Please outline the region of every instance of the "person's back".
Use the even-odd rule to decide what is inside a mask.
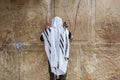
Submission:
[[[51,27],[47,29],[42,33],[42,37],[39,39],[44,40],[45,48],[48,58],[49,62],[48,65],[49,63],[49,70],[50,76],[50,80],[56,80],[56,75],[60,77],[59,80],[66,80],[67,66],[69,55],[69,39],[72,38],[71,33],[66,29],[68,28],[64,26],[66,25],[63,25],[62,19],[59,17],[54,17],[52,20]],[[47,34],[48,33],[50,34]]]

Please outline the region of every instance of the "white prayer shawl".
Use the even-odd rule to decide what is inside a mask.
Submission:
[[[43,31],[45,32],[42,33],[44,40],[45,49],[49,62],[50,62],[51,70],[54,74],[59,75],[66,74],[67,70],[67,66],[68,62],[67,58],[69,58],[69,39],[68,34],[69,36],[69,31],[65,28],[63,27],[63,23],[61,18],[60,17],[56,17],[52,19],[51,27]]]

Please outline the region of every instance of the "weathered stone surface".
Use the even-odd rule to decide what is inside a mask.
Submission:
[[[96,35],[96,41],[99,42],[118,42],[119,44],[120,40],[120,25],[119,27],[120,23],[120,16],[119,18],[120,12],[120,8],[119,10],[120,4],[119,6],[120,2],[118,0],[112,1],[114,0],[107,1],[109,0],[105,0],[105,2],[104,1],[102,0],[100,1],[96,1],[96,23],[95,27]],[[109,3],[106,4],[104,3],[107,2]]]
[[[12,5],[11,4],[13,11],[13,15],[14,15],[13,19],[13,23],[12,23],[14,27],[14,29],[13,27],[15,33],[14,37],[15,35],[15,40],[18,41],[36,42],[40,41],[39,40],[39,38],[41,30],[43,30],[44,26],[43,28],[43,25],[46,21],[46,16],[47,12],[46,10],[48,9],[46,1],[39,0],[38,2],[36,1],[34,2],[33,0],[29,1],[22,1],[16,0],[11,3]]]
[[[82,74],[81,71],[80,58],[81,58],[80,54],[80,50],[78,49],[79,47],[79,45],[74,45],[74,43],[71,47],[72,50],[70,50],[70,57],[68,67],[68,78],[67,76],[68,80],[72,80],[72,79],[76,80],[80,80]],[[74,58],[73,59],[73,57],[74,57]]]
[[[1,2],[0,0],[0,45],[13,42],[13,41],[12,37],[13,38],[12,32],[13,34],[12,26],[11,22],[13,21],[11,21],[12,17],[11,15],[12,13],[10,9],[10,1],[6,0],[7,1],[2,0]]]
[[[119,77],[120,73],[120,53],[119,55],[120,49],[119,51],[120,45],[112,45],[112,46],[107,44],[105,45],[88,45],[84,46],[83,44],[82,49],[84,53],[84,64],[83,62],[86,71],[90,80],[95,80],[93,79],[100,80],[117,80],[120,76]]]
[[[0,80],[49,80],[48,65],[47,61],[48,63],[47,57],[45,53],[43,42],[42,43],[39,39],[41,33],[44,29],[44,23],[46,22],[50,22],[51,20],[54,16],[58,16],[62,17],[64,21],[67,21],[69,26],[69,30],[71,31],[74,36],[74,38],[71,44],[70,53],[70,59],[68,67],[68,72],[67,79],[70,80],[119,80],[120,78],[120,34],[120,26],[119,28],[120,20],[120,1],[118,0],[1,0],[0,3]],[[21,42],[21,54],[17,51],[15,46],[16,42]]]
[[[49,78],[48,74],[47,63],[47,59],[45,53],[43,51],[39,51],[35,52],[37,51],[34,51],[30,50],[32,51],[27,50],[27,51],[22,52],[22,59],[21,63],[22,61],[21,66],[21,77],[22,79],[20,80],[35,80],[33,79],[37,80],[41,80],[40,79],[44,80],[48,80],[48,76]]]
[[[0,51],[0,80],[19,80],[19,58],[16,52],[15,51],[11,51],[4,50]]]
[[[33,46],[26,46],[22,45],[20,54],[15,48],[15,46],[10,45],[6,47],[0,52],[0,70],[1,68],[0,73],[0,80],[10,80],[8,79],[13,80],[38,80],[42,79],[43,80],[47,80],[49,77],[48,73],[47,58],[45,52],[43,48],[43,45],[39,45],[34,48]],[[28,48],[28,47],[32,47],[33,48]]]

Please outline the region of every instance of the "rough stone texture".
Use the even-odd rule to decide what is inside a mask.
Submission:
[[[119,6],[120,2],[117,0],[113,1],[113,0],[108,1],[108,2],[106,5],[105,2],[102,0],[100,1],[96,1],[96,23],[95,27],[96,35],[96,41],[99,42],[112,42],[116,43],[115,42],[119,43],[120,41],[120,33],[119,29],[120,31],[120,25],[119,27],[120,23],[120,16],[119,18],[120,12],[120,4]],[[104,0],[106,1],[108,0]]]
[[[72,1],[74,0],[68,0],[70,1],[66,0],[65,1],[59,0],[55,0],[55,11],[54,15],[57,15],[63,18],[63,20],[68,22],[69,24],[70,31],[74,34],[74,39],[77,40],[88,40],[89,31],[90,25],[90,18],[89,14],[90,16],[90,11],[91,11],[89,7],[91,6],[90,1],[88,0],[87,2],[84,0],[76,0]]]
[[[101,44],[103,45],[93,45],[95,46],[91,45],[82,45],[82,49],[84,53],[85,58],[84,63],[83,63],[88,76],[88,80],[90,79],[91,80],[117,80],[119,78],[120,72],[120,67],[119,63],[120,57],[119,59],[120,55],[119,53],[120,51],[119,49],[120,45],[111,45],[105,44],[107,45],[103,44],[105,45]]]
[[[10,52],[5,51],[1,51],[0,54],[0,64],[1,62],[0,67],[0,80],[10,80],[8,79],[14,80],[18,80],[19,79],[19,75],[18,72],[19,74],[18,67],[19,67],[18,64],[18,59],[19,59],[17,55],[14,51],[8,51]]]
[[[70,60],[68,66],[68,71],[67,80],[120,80],[120,16],[120,1],[118,0],[1,0],[0,3],[0,80],[49,80],[48,66],[47,63],[48,61],[45,52],[43,43],[39,39],[40,33],[44,30],[43,26],[45,22],[50,22],[53,17],[57,15],[58,16],[62,17],[64,21],[67,21],[69,26],[69,30],[73,33],[74,37],[74,39],[71,43],[70,56]],[[17,52],[15,45],[16,42],[21,42],[21,52]]]

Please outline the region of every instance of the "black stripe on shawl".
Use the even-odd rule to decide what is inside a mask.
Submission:
[[[64,40],[61,34],[60,35],[60,36],[62,40],[63,42]]]
[[[45,37],[46,37],[50,47],[51,47],[50,41],[49,41],[47,36],[44,30]]]
[[[51,50],[49,48],[49,52],[51,55]]]
[[[45,29],[46,34],[48,35],[47,29]]]
[[[59,63],[58,61],[57,68],[59,68]]]
[[[51,30],[52,29],[48,28],[49,32],[51,32]]]
[[[60,38],[60,42],[63,48],[64,48],[64,46],[62,40]]]
[[[66,56],[68,47],[68,44],[64,45],[66,46],[65,52],[65,56]],[[67,35],[66,37],[66,44],[67,42]]]
[[[64,49],[63,51],[64,47],[64,43],[63,45],[64,40],[61,34],[60,35],[60,42],[59,46],[62,51],[63,55],[64,53]]]
[[[60,49],[61,49],[63,54],[64,54],[64,52],[61,45],[59,45]]]

